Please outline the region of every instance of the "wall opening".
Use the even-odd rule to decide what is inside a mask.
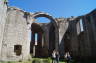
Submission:
[[[83,32],[84,30],[83,22],[81,18],[80,20],[80,31]]]
[[[33,19],[37,20],[35,21],[30,25],[32,25],[31,28],[31,33],[32,31],[31,36],[30,51],[31,52],[33,57],[35,56],[36,57],[45,57],[43,56],[48,57],[49,56],[50,50],[51,48],[51,50],[55,49],[58,50],[58,45],[59,39],[58,35],[59,37],[58,29],[56,28],[58,28],[54,18],[46,13],[41,12],[37,12],[33,14]],[[35,45],[35,33],[37,33],[38,34],[37,45]],[[49,44],[51,44],[51,41],[53,45],[53,49],[51,45],[49,47]],[[52,28],[48,25],[52,24]],[[52,29],[53,31],[54,32],[51,31]],[[50,32],[49,30],[50,27]],[[48,26],[48,30],[47,28]],[[51,40],[55,40],[53,41]],[[53,38],[50,38],[51,37]]]
[[[31,39],[30,48],[30,54],[32,54],[32,56],[37,57],[41,57],[43,52],[42,51],[42,40],[43,36],[41,35],[43,35],[43,31],[40,25],[36,23],[32,23],[31,28],[31,33],[32,31],[31,37],[32,35]]]
[[[38,33],[35,33],[35,45],[38,45],[37,40],[38,42]]]
[[[36,23],[50,23],[50,20],[48,18],[42,17],[38,17],[35,22]]]
[[[81,18],[77,23],[76,25],[77,29],[77,34],[79,35],[82,31],[83,33],[84,29],[83,20]]]
[[[14,51],[18,57],[19,55],[20,57],[22,50],[22,46],[20,45],[14,45]]]

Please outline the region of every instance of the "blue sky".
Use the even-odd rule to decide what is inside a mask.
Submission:
[[[9,6],[13,6],[18,7],[28,12],[36,12],[41,11],[49,13],[51,15],[56,18],[63,17],[68,18],[66,17],[74,16],[78,16],[86,14],[90,12],[96,8],[96,0],[9,0]],[[42,22],[47,21],[48,23],[48,19],[47,19],[40,18],[36,20],[39,20],[40,24],[42,20]],[[29,35],[31,35],[30,33]]]
[[[66,17],[75,16],[79,16],[90,12],[91,11],[96,8],[96,0],[9,0],[9,6],[15,6],[20,8],[26,11],[31,12],[36,12],[41,11],[46,12],[55,17]]]

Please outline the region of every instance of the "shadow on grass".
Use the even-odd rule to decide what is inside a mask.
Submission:
[[[76,61],[76,63],[96,63],[96,60],[83,60],[81,61]]]

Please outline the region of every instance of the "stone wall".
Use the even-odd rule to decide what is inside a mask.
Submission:
[[[96,51],[96,21],[95,23],[96,19],[96,10],[95,10],[90,13],[86,15],[78,17],[77,18],[73,20],[69,20],[69,27],[67,31],[67,33],[65,33],[64,42],[65,40],[64,45],[65,43],[64,47],[66,47],[66,45],[70,47],[68,48],[67,46],[68,49],[71,53],[74,58],[78,58],[77,57],[81,59],[87,59],[91,58],[91,59],[96,57],[96,53],[95,55]],[[80,21],[82,20],[82,27]],[[69,36],[69,39],[65,38]],[[69,44],[68,42],[69,40]]]
[[[67,31],[69,25],[69,21],[68,23],[67,18],[56,18],[57,24],[58,22],[59,35],[59,48],[60,56],[63,57],[64,55],[64,36],[66,31]]]
[[[2,45],[4,33],[3,34],[4,31],[6,19],[6,16],[7,6],[4,2],[4,0],[0,0],[0,61],[2,57],[1,58],[2,53],[1,55],[2,48],[1,50],[2,46]]]
[[[52,21],[51,22],[47,24],[43,23],[39,24],[43,31],[44,36],[43,36],[42,40],[44,40],[40,43],[44,44],[41,46],[43,47],[42,50],[43,50],[45,54],[41,54],[44,56],[51,56],[51,54],[54,49],[59,50],[60,54],[61,57],[63,58],[65,52],[67,51],[71,52],[72,56],[75,58],[80,57],[78,58],[83,58],[96,57],[96,21],[96,10],[95,10],[88,14],[80,17],[74,18],[54,18],[48,14],[47,13],[39,12],[32,14],[34,13],[30,13],[23,11],[20,9],[13,7],[7,7],[7,4],[2,0],[0,0],[0,33],[0,60],[5,61],[18,61],[28,59],[30,54],[30,35],[32,30],[32,23],[37,19],[35,18],[41,17],[45,17]],[[83,25],[84,31],[81,31],[80,26],[80,19],[84,20],[83,21]],[[39,47],[38,49],[40,50]],[[59,49],[58,47],[59,45]]]
[[[30,43],[28,41],[28,31],[27,24],[27,20],[25,16],[25,13],[19,9],[10,7],[9,9],[8,7],[7,18],[7,19],[5,23],[5,29],[3,35],[4,33],[3,38],[3,39],[1,54],[2,60],[7,61],[13,61],[11,60],[15,61],[22,60],[28,58],[30,46]],[[21,51],[20,55],[15,55],[17,54],[16,51],[20,51]],[[19,45],[21,47],[20,50],[17,49],[19,49]],[[17,46],[17,47],[14,46],[18,45]],[[16,48],[17,50],[15,50]]]

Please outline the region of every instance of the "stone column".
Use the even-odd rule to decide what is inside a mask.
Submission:
[[[4,0],[0,0],[0,59],[0,61],[2,57],[1,56],[2,55],[1,52],[2,47],[3,37],[4,33],[3,35],[5,26],[6,21],[7,13],[6,14],[7,10],[7,6],[8,5],[4,4]]]
[[[32,38],[31,36],[32,40],[31,43],[32,41],[33,53],[33,58],[35,55],[35,49],[36,51],[35,42],[35,34],[36,33],[32,32]],[[31,46],[30,45],[30,47],[31,47]]]
[[[49,31],[47,27],[45,27],[44,34],[43,33],[44,37],[44,49],[46,52],[45,53],[47,57],[48,55],[49,43]]]
[[[56,45],[55,43],[55,49],[58,50],[59,50],[59,29],[57,27],[55,30],[55,41]]]
[[[44,35],[45,37],[46,46],[49,50],[49,29],[48,28],[44,29],[46,30]]]
[[[31,33],[32,33],[31,29],[31,25],[33,22],[33,20],[31,16],[30,17],[30,13],[25,15],[27,16],[25,17],[26,21],[25,20],[27,27],[26,25],[27,29],[27,33],[28,37],[27,36],[28,40],[26,44],[24,44],[25,49],[24,47],[23,50],[24,48],[23,60],[31,58],[29,57],[30,53],[30,42],[32,41],[31,36],[32,36]],[[26,13],[26,12],[25,11],[25,13]],[[23,15],[23,17],[24,17],[24,16]],[[22,21],[22,20],[21,19],[21,21]],[[25,40],[25,39],[24,38],[24,40]],[[22,41],[22,43],[23,43],[23,42]]]
[[[42,34],[42,47],[44,47],[44,34]]]

